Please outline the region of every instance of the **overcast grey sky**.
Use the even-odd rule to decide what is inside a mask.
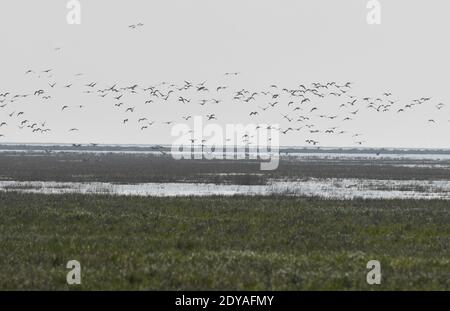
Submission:
[[[381,25],[367,25],[366,0],[130,0],[81,0],[82,25],[68,25],[66,21],[66,0],[2,0],[0,10],[0,93],[29,94],[41,88],[49,89],[48,83],[58,83],[47,93],[53,97],[47,101],[31,96],[0,109],[0,122],[5,121],[9,124],[0,128],[0,142],[133,143],[171,143],[170,127],[160,122],[171,120],[182,123],[181,114],[203,115],[215,112],[218,124],[259,122],[264,123],[280,123],[282,128],[288,126],[281,116],[287,109],[261,115],[255,119],[250,119],[248,113],[267,102],[252,102],[249,107],[231,100],[232,94],[222,96],[223,102],[215,106],[183,105],[177,102],[143,105],[144,95],[124,96],[124,107],[137,107],[134,115],[126,115],[123,109],[115,109],[113,99],[83,94],[85,84],[96,81],[100,87],[127,86],[136,83],[143,87],[166,81],[181,85],[187,80],[199,83],[204,81],[213,90],[220,85],[228,85],[231,89],[268,90],[271,84],[292,88],[316,82],[336,81],[340,83],[354,82],[353,92],[356,96],[377,98],[384,92],[392,92],[398,108],[420,97],[432,97],[432,101],[404,113],[379,113],[365,109],[362,101],[359,115],[350,123],[329,122],[317,118],[317,128],[340,126],[348,135],[312,135],[305,131],[281,136],[281,145],[305,145],[305,139],[313,137],[323,146],[354,146],[353,133],[361,133],[365,146],[450,148],[450,100],[448,84],[450,80],[449,0],[380,0],[382,17]],[[8,114],[23,110],[27,119],[46,123],[53,131],[44,135],[16,127],[20,119]],[[338,114],[339,98],[322,103],[319,114]],[[156,124],[144,131],[139,130],[136,119],[141,116],[154,120]],[[37,72],[53,67],[52,76],[37,77],[23,74],[30,68]],[[242,73],[236,78],[224,77],[224,73],[235,71]],[[133,30],[127,26],[140,22],[145,26]],[[128,125],[121,124],[125,116],[131,118]],[[79,132],[69,133],[68,128],[80,128]],[[67,105],[71,108],[61,113],[62,105]],[[63,88],[68,83],[74,83],[71,89]],[[435,107],[439,103],[446,104],[439,110]],[[83,105],[84,109],[76,109],[76,105]]]

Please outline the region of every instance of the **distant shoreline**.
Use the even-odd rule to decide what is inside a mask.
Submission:
[[[162,150],[167,151],[171,149],[171,145],[157,144],[92,144],[88,143],[84,144],[58,143],[2,143],[0,146],[0,151],[12,151],[21,150],[25,151],[40,150],[80,150],[93,151],[91,150],[102,151],[147,151]],[[387,154],[450,154],[450,148],[412,148],[376,147],[317,147],[295,146],[280,146],[280,153],[296,153],[300,152],[305,153],[331,153],[354,154],[374,153]],[[237,146],[237,148],[244,148],[244,146]]]

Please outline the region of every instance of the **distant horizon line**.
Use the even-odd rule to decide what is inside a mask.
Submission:
[[[160,146],[166,148],[170,148],[173,146],[170,144],[163,144],[153,143],[149,144],[109,143],[61,143],[27,142],[0,142],[0,146],[67,146],[82,145],[79,147],[97,147],[101,146],[108,147],[106,146],[129,147],[151,147]],[[390,147],[386,146],[382,147],[366,146],[313,146],[291,145],[282,145],[278,147],[280,150],[285,149],[307,149],[311,150],[326,149],[344,149],[349,150],[353,149],[362,150],[428,150],[450,151],[450,147]],[[266,145],[258,145],[255,147],[269,147]],[[234,145],[236,147],[245,147],[245,145]],[[233,146],[233,145],[224,145],[223,147]],[[194,146],[202,146],[200,145],[191,145]],[[211,146],[209,145],[203,145],[206,146]]]

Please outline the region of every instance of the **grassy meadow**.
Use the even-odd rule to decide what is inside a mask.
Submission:
[[[334,201],[315,198],[259,197],[150,198],[125,196],[20,194],[13,192],[0,192],[0,290],[258,290],[450,290],[450,217],[448,201],[396,200],[372,200]],[[69,287],[66,283],[66,263],[73,259],[80,261],[82,269],[82,285]],[[381,262],[382,284],[370,286],[366,283],[367,262],[373,258]]]

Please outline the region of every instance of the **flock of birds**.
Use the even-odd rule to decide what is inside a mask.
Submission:
[[[315,146],[321,144],[316,135],[339,135],[350,134],[356,145],[365,144],[364,133],[349,133],[344,127],[345,123],[353,121],[364,108],[377,113],[386,113],[392,111],[399,114],[404,113],[418,106],[430,103],[433,99],[426,97],[415,99],[404,105],[393,99],[391,92],[382,93],[379,97],[358,97],[351,94],[353,83],[347,82],[340,84],[336,82],[314,83],[307,85],[301,84],[292,89],[271,85],[267,89],[258,91],[246,89],[230,90],[227,84],[212,86],[206,82],[196,83],[185,81],[180,84],[165,82],[146,87],[136,84],[125,86],[114,85],[101,87],[96,81],[76,85],[75,82],[61,84],[53,81],[53,69],[36,71],[29,69],[24,75],[35,75],[37,79],[48,78],[47,86],[25,94],[19,94],[8,91],[0,92],[0,110],[2,114],[0,121],[0,130],[9,126],[16,126],[18,130],[28,130],[35,134],[46,134],[53,131],[45,121],[34,120],[27,116],[27,112],[14,109],[15,104],[28,98],[34,98],[44,102],[52,100],[52,90],[77,88],[80,92],[110,101],[110,108],[123,111],[122,126],[134,121],[141,132],[159,124],[170,126],[179,121],[189,121],[194,115],[182,115],[177,119],[159,121],[151,119],[146,115],[138,115],[139,106],[126,104],[132,96],[145,96],[140,105],[153,106],[156,111],[159,103],[176,102],[182,105],[196,105],[208,107],[210,111],[203,117],[208,121],[214,121],[220,118],[214,111],[216,105],[227,105],[229,100],[240,103],[247,107],[249,120],[264,114],[269,114],[274,122],[285,124],[279,130],[282,135],[298,132],[302,132],[316,136],[306,139],[305,143]],[[327,106],[320,102],[329,97],[337,98],[339,113],[327,113]],[[74,109],[84,109],[83,105],[56,104],[56,108],[62,113],[69,113]],[[318,118],[336,122],[333,126],[319,129],[314,120]],[[239,76],[238,71],[223,74],[229,79]],[[71,127],[66,130],[71,133],[80,131],[80,127]],[[436,110],[441,110],[445,107],[444,103],[434,104]],[[241,138],[244,144],[252,138],[247,135]],[[436,123],[435,118],[429,118],[428,123]],[[198,95],[193,99],[192,92]],[[6,136],[0,133],[0,139]],[[223,99],[227,93],[229,98]]]
[[[17,109],[18,104],[30,99],[52,104],[61,114],[69,114],[75,109],[85,109],[85,104],[63,104],[53,101],[53,93],[57,91],[72,90],[94,97],[96,101],[106,101],[111,109],[122,112],[120,127],[135,123],[138,131],[145,131],[158,126],[170,126],[176,123],[193,119],[194,113],[181,115],[170,120],[157,120],[142,112],[141,107],[154,109],[152,116],[158,115],[159,105],[171,103],[191,107],[188,111],[195,112],[195,104],[205,109],[204,120],[209,121],[217,121],[222,117],[215,111],[218,106],[229,105],[233,102],[241,104],[242,109],[236,110],[236,114],[246,114],[249,121],[258,124],[258,118],[265,116],[274,124],[280,124],[279,131],[281,135],[293,135],[299,132],[303,133],[304,143],[315,146],[320,145],[320,135],[348,135],[355,145],[362,145],[366,143],[364,133],[351,131],[346,125],[355,120],[362,111],[377,113],[390,113],[402,114],[422,105],[431,105],[436,112],[444,109],[446,104],[434,101],[431,97],[421,97],[406,103],[396,100],[390,91],[374,97],[359,97],[352,92],[353,82],[338,83],[334,81],[313,83],[309,85],[301,84],[291,89],[273,84],[262,90],[254,90],[242,88],[233,88],[229,85],[240,76],[239,72],[224,73],[221,85],[213,85],[207,82],[195,83],[189,80],[178,83],[163,82],[153,85],[145,86],[137,83],[129,85],[120,85],[116,83],[108,85],[94,81],[80,81],[85,75],[81,73],[75,74],[72,82],[61,83],[55,79],[56,69],[49,68],[44,70],[26,70],[23,75],[35,77],[41,86],[24,94],[11,91],[0,91],[0,139],[5,139],[6,135],[1,131],[8,127],[14,127],[22,131],[29,131],[36,135],[50,134],[52,130],[49,123],[34,118],[24,110]],[[66,129],[68,133],[80,132],[80,121],[77,126],[71,126]],[[145,26],[143,22],[128,26],[132,30]],[[332,123],[324,127],[319,125],[319,118]],[[245,134],[241,140],[245,145],[252,137]],[[439,122],[434,118],[428,118],[427,123],[434,124]],[[206,141],[197,142],[193,139],[191,144],[202,144]],[[298,146],[303,144],[300,140]],[[329,99],[333,99],[331,105]],[[330,105],[335,106],[331,110]]]

